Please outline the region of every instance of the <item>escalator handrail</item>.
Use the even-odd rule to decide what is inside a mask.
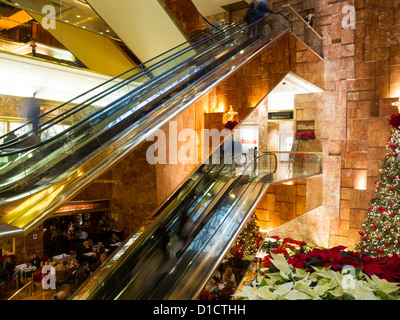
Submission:
[[[161,219],[156,222],[156,221],[143,233],[141,234],[139,238],[134,241],[129,248],[130,254],[134,254],[135,250],[140,247],[141,244],[148,239],[150,239],[159,227],[161,225],[165,223],[165,219],[168,218],[168,210],[165,215],[160,215]],[[234,174],[232,177],[233,181],[227,190],[222,193],[215,196],[218,198],[213,207],[215,207],[219,204],[222,199],[226,198],[226,194],[235,186],[236,186],[241,176],[241,175],[235,177]],[[255,158],[243,169],[242,173],[246,172],[254,162],[258,161],[258,159],[266,157],[270,157],[272,155],[275,159],[275,169],[268,173],[275,173],[277,169],[277,158],[276,154],[272,153],[266,153],[259,155]],[[100,283],[111,276],[114,271],[112,266],[109,273],[100,276],[100,279],[96,280],[96,283]],[[202,224],[198,223],[196,230],[192,230],[197,234],[199,231],[198,229],[202,227]],[[164,210],[166,208],[162,206],[157,209],[157,212]],[[133,232],[125,241],[128,241],[134,234]],[[232,154],[228,154],[224,156],[224,158],[228,157],[232,157]],[[240,156],[243,154],[237,154],[234,156]],[[94,292],[88,294],[90,297]],[[117,266],[116,265],[114,260],[113,266]],[[170,217],[171,221],[174,217]],[[127,249],[125,249],[124,254],[125,254]]]
[[[101,112],[104,112],[106,108],[111,108],[111,105],[115,104],[119,100],[126,98],[126,96],[124,96],[119,99],[113,102],[109,105],[97,111],[88,117],[76,123],[65,130],[46,140],[36,144],[19,150],[6,153],[1,153],[0,158],[6,156],[14,155],[20,153],[29,151],[51,142],[57,139],[61,136],[65,134],[86,121],[87,121]],[[173,68],[177,68],[181,66],[189,60],[201,55],[213,48],[217,47],[222,42],[247,28],[248,27],[244,27],[230,35],[226,38],[219,41],[214,44],[206,49],[196,54],[192,57],[182,62]],[[144,84],[147,84],[156,80],[172,70],[168,70],[160,75],[152,79],[148,82]],[[131,95],[135,90],[142,89],[142,85],[128,94]],[[185,53],[191,50],[191,48],[188,48]],[[172,59],[165,62],[165,64],[171,61]]]
[[[251,166],[261,158],[273,156],[275,160],[275,166],[273,170],[268,172],[263,172],[256,175],[241,194],[240,198],[246,193],[250,186],[256,179],[260,179],[264,176],[268,174],[274,174],[277,169],[277,158],[276,154],[271,152],[267,152],[260,155],[253,159],[253,161],[249,163],[246,167],[242,172],[242,175],[240,175],[233,181],[229,187],[224,193],[220,195],[218,200],[211,209],[210,213],[216,209],[218,209],[218,206],[227,198],[234,187],[238,184],[241,179],[241,177]],[[200,224],[196,228],[197,230],[192,230],[198,235],[202,229],[207,225],[204,224]],[[187,269],[180,272],[182,278],[184,273],[187,274]],[[197,257],[198,253],[192,258],[191,262]],[[182,281],[183,280],[179,280],[178,283]],[[187,248],[191,247],[189,245]]]
[[[188,44],[195,39],[202,35],[197,35],[187,41],[180,44],[175,47],[164,52],[153,58],[134,67],[96,86],[66,102],[63,103],[56,107],[42,114],[37,118],[42,118],[51,113],[81,97],[86,95],[91,92],[117,79],[122,77],[122,76],[135,70],[136,69],[142,69],[138,74],[146,72],[147,67],[145,65],[156,59],[161,57],[184,45]],[[24,127],[27,126],[33,122],[33,119],[1,136],[0,135],[0,139],[3,139],[11,133],[14,133]],[[74,108],[95,98],[99,95],[105,93],[103,91],[88,99],[74,107]],[[39,125],[39,127],[42,127],[48,123],[62,115],[61,114]],[[223,32],[230,28],[235,26],[239,22],[236,22],[226,29],[219,32]],[[8,141],[7,146],[12,145],[9,143],[16,139]],[[207,39],[217,35],[212,35],[205,38]],[[130,78],[126,78],[121,82],[125,81]],[[113,86],[115,87],[121,83],[119,83]],[[111,89],[114,87],[110,87],[106,91]],[[70,109],[63,113],[70,111]],[[162,61],[158,62],[159,65]],[[178,54],[179,52],[175,53]],[[215,28],[218,29],[218,27]]]

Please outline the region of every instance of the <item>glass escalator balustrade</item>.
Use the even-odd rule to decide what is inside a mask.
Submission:
[[[106,149],[120,142],[122,137],[130,136],[121,144],[121,148],[133,145],[145,137],[148,129],[154,126],[162,124],[179,111],[168,109],[169,104],[164,102],[186,90],[202,88],[201,84],[213,70],[225,68],[230,71],[235,58],[239,57],[238,64],[243,61],[246,48],[257,49],[254,44],[258,43],[262,47],[287,27],[277,19],[269,18],[272,22],[265,24],[266,32],[257,39],[249,39],[244,29],[223,30],[224,35],[218,34],[207,40],[212,44],[201,51],[194,45],[172,55],[172,58],[166,58],[155,67],[148,67],[136,74],[128,76],[129,72],[119,79],[117,85],[107,84],[106,90],[97,95],[93,92],[87,93],[93,97],[65,112],[60,118],[42,127],[43,133],[62,121],[71,121],[69,129],[30,147],[24,147],[18,151],[2,153],[0,157],[8,160],[1,162],[0,173],[2,177],[0,188],[0,203],[32,194],[38,202],[41,198],[40,190],[44,190],[47,201],[60,201],[58,195],[70,192],[80,179],[87,177],[104,162],[111,163],[123,149],[114,148],[114,154]],[[181,197],[184,202],[173,206],[186,219],[173,219],[175,212],[171,211],[160,215],[153,227],[143,233],[121,256],[121,260],[130,260],[128,270],[126,264],[118,264],[123,269],[111,277],[106,276],[108,292],[96,291],[92,294],[101,298],[119,298],[143,296],[149,295],[149,292],[136,292],[140,281],[149,280],[147,274],[151,274],[152,280],[159,279],[160,270],[151,268],[171,257],[167,250],[167,246],[174,235],[178,235],[180,248],[173,251],[172,264],[177,258],[188,263],[196,256],[196,250],[189,249],[197,236],[206,232],[205,227],[209,225],[215,226],[226,219],[230,207],[238,203],[240,194],[247,190],[247,185],[253,176],[258,176],[260,172],[248,167],[239,176],[231,165],[212,166],[212,175],[208,172],[198,173],[202,178],[193,181],[199,188],[190,189],[191,198]],[[27,203],[22,202],[18,209],[3,216],[3,222],[21,224],[30,222],[34,214],[30,204],[28,219],[24,216]],[[137,269],[132,269],[132,265],[141,265],[149,260],[155,261],[144,274]],[[88,112],[93,105],[100,106],[99,110],[74,122],[78,112]],[[226,204],[222,213],[213,212],[222,202]],[[228,197],[229,201],[221,197],[233,189],[235,197]],[[110,103],[107,99],[118,90],[122,92]],[[28,142],[23,138],[8,146],[18,147],[18,143]],[[134,81],[144,81],[145,85],[131,86]],[[128,255],[132,248],[136,248],[135,255]],[[165,71],[161,67],[168,64],[169,70]],[[216,42],[215,36],[223,38]],[[151,238],[157,242],[144,241]],[[165,277],[166,281],[172,281],[170,277]],[[194,212],[190,217],[185,214]],[[162,293],[153,293],[158,297]],[[160,247],[165,249],[160,253]],[[150,73],[155,77],[148,77]],[[205,188],[208,192],[202,193]],[[124,289],[121,293],[121,284]],[[108,270],[114,270],[114,266]]]
[[[175,195],[172,197],[180,200],[170,211],[160,213],[161,219],[155,222],[151,229],[139,238],[138,243],[120,253],[120,257],[124,257],[123,261],[109,268],[110,273],[97,279],[97,285],[84,288],[77,294],[76,299],[150,299],[183,298],[177,292],[184,295],[185,300],[196,293],[187,291],[185,283],[190,282],[194,287],[201,288],[200,282],[196,287],[196,280],[191,278],[193,267],[201,262],[211,268],[217,265],[217,261],[229,247],[234,235],[238,233],[251,212],[253,204],[266,188],[271,181],[282,178],[278,171],[288,170],[288,163],[278,164],[276,155],[271,153],[259,156],[256,160],[252,161],[238,174],[234,164],[224,165],[226,174],[221,174],[224,170],[218,165],[213,166],[208,172],[204,172],[204,168],[200,167],[194,175],[203,175],[203,183],[194,188],[196,194],[191,193]],[[216,167],[220,174],[209,176]],[[146,277],[146,289],[141,286]],[[169,269],[165,269],[164,265],[170,265]],[[309,175],[321,172],[317,170]],[[197,272],[197,278],[207,278],[199,276]],[[303,172],[297,175],[304,176]],[[213,199],[209,198],[211,193]],[[173,251],[170,247],[175,247]],[[205,205],[196,205],[201,203]]]
[[[73,108],[62,114],[56,121],[43,125],[42,132],[53,131],[55,123],[70,121],[71,125],[68,129],[38,144],[8,153],[3,150],[0,172],[3,178],[0,188],[0,197],[4,199],[38,191],[48,186],[49,181],[57,182],[63,180],[68,175],[72,179],[68,169],[72,169],[77,163],[90,161],[95,162],[89,155],[98,154],[129,130],[137,129],[136,139],[143,139],[150,124],[163,123],[162,114],[168,110],[162,105],[157,104],[160,98],[167,99],[179,92],[188,88],[215,68],[220,68],[222,64],[241,52],[249,43],[243,30],[232,27],[229,31],[223,30],[223,39],[215,43],[215,35],[210,39],[202,41],[199,45],[208,42],[213,43],[209,48],[200,52],[196,52],[196,44],[172,54],[172,57],[165,58],[154,67],[146,68],[137,75],[128,73],[119,79],[120,83],[116,85],[112,85],[100,94]],[[80,112],[88,112],[88,107],[94,105],[100,105],[104,102],[105,106],[78,122],[74,123],[74,118]],[[146,84],[134,88],[130,87],[133,82],[148,80]],[[123,91],[111,104],[108,99],[118,91]],[[18,143],[28,143],[29,139],[23,139],[7,147],[18,147]],[[165,72],[160,67],[174,62],[174,66]],[[15,185],[16,175],[20,182],[17,189]],[[155,77],[149,80],[147,75],[151,72]]]
[[[161,212],[159,220],[148,230],[138,238],[139,243],[131,242],[132,246],[127,246],[117,254],[124,260],[108,264],[107,270],[99,274],[95,285],[84,287],[76,294],[75,299],[191,299],[195,297],[224,255],[250,215],[255,209],[254,205],[272,182],[288,180],[321,173],[321,155],[317,153],[298,153],[301,163],[293,156],[292,161],[279,161],[274,153],[266,153],[245,164],[238,175],[234,164],[208,166],[208,171],[204,171],[204,166],[201,167],[193,174],[202,178],[190,180],[198,183],[190,189],[195,193],[187,192],[189,187],[172,197],[180,200],[167,212]],[[190,229],[183,231],[186,224]],[[211,193],[213,199],[209,202]],[[187,216],[181,220],[183,214]],[[187,243],[182,242],[182,237]],[[175,246],[175,250],[170,249]]]

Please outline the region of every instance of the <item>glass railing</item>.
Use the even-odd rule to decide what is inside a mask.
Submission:
[[[277,170],[273,178],[278,181],[291,180],[289,179],[299,178],[315,174],[322,173],[322,152],[298,152],[276,151],[269,151],[265,154],[269,153],[276,154],[279,158]]]
[[[314,26],[310,26],[302,15],[293,8],[290,4],[282,5],[282,13],[290,20],[291,24],[291,30],[295,35],[312,49],[316,53],[321,57],[323,57],[323,52],[322,47],[323,43],[322,40],[323,38],[321,34],[316,30]]]
[[[186,266],[185,271],[180,271],[178,276],[180,280],[175,279],[173,285],[169,284],[171,288],[163,298],[172,300],[183,299],[195,299],[223,258],[256,208],[258,203],[268,188],[271,184],[290,180],[307,178],[321,173],[321,158],[318,158],[318,165],[312,168],[308,168],[309,173],[304,171],[307,169],[300,170],[300,165],[297,166],[298,172],[289,171],[289,167],[286,161],[279,160],[278,154],[272,153],[266,153],[256,158],[256,161],[249,164],[247,169],[248,175],[242,175],[238,181],[236,187],[226,194],[214,210],[213,220],[215,217],[214,224],[210,219],[210,224],[206,226],[202,232],[207,238],[198,238],[197,246],[193,241],[193,250],[196,251],[196,258],[186,261]],[[273,171],[271,171],[271,163],[274,167]],[[210,233],[214,236],[209,237]],[[304,167],[307,164],[303,162]],[[283,172],[288,173],[289,172],[286,176]]]
[[[233,33],[237,24],[234,24],[226,28],[216,28],[212,30],[214,34],[207,37],[203,38],[198,35],[190,40],[179,45],[142,64],[127,71],[56,107],[40,115],[38,120],[39,124],[39,129],[37,133],[40,137],[42,141],[49,139],[59,133],[60,126],[65,130],[74,124],[86,118],[135,89],[164,72],[169,67],[170,69],[196,53],[204,50],[217,42],[216,37],[226,37]],[[0,146],[0,150],[20,148],[32,144],[31,138],[32,120],[15,129],[0,137],[0,141],[4,142]],[[45,122],[44,119],[58,110],[62,110],[67,110]],[[55,130],[55,125],[57,125],[57,130]]]
[[[112,38],[118,39],[117,35],[85,1],[63,0],[55,0],[51,1],[47,0],[37,0],[33,1],[29,0],[12,1],[2,0],[1,2],[6,6],[10,6],[18,9],[31,11],[37,14],[44,16],[43,11],[45,9],[49,6],[54,10],[54,18],[57,20],[69,25],[73,25],[80,28],[83,28],[92,32]],[[48,13],[48,10],[44,12]]]
[[[235,165],[241,157],[237,157],[227,165],[201,166],[188,181],[197,181],[196,187],[188,188],[187,182],[164,207],[159,217],[150,228],[133,241],[131,236],[117,254],[112,257],[104,268],[75,293],[74,299],[194,299],[217,267],[262,197],[270,184],[311,177],[322,173],[322,153],[282,152],[268,152],[242,165],[239,170]],[[225,156],[224,162],[228,162],[230,156]],[[199,182],[199,175],[204,179]]]
[[[154,77],[146,85],[131,89],[131,82],[118,85],[118,91],[125,90],[120,98],[81,121],[74,124],[62,132],[49,139],[18,151],[4,152],[0,155],[0,173],[2,177],[0,184],[0,203],[6,202],[10,199],[16,200],[16,196],[22,197],[39,191],[55,183],[68,180],[68,186],[77,180],[83,181],[90,178],[90,173],[100,168],[97,166],[110,165],[116,158],[112,156],[120,156],[126,151],[135,146],[159,126],[165,123],[175,115],[186,107],[193,98],[192,91],[197,94],[214,83],[204,81],[206,75],[215,70],[224,70],[230,72],[236,57],[241,63],[245,57],[245,52],[248,54],[257,48],[254,44],[254,39],[248,39],[245,29],[232,28],[225,38],[187,59],[186,54],[193,51],[191,47],[184,52],[163,63],[169,63],[172,59],[176,65],[168,71]],[[279,29],[269,29],[257,39],[259,47],[263,46],[286,27],[282,25]],[[179,101],[179,106],[169,103],[163,103],[173,96],[173,100]],[[102,93],[96,100],[109,99],[109,94]],[[77,165],[82,166],[86,162],[90,169],[77,170]],[[124,142],[119,149],[112,146],[118,141],[117,145]],[[15,215],[8,216],[14,221],[18,214],[14,211]],[[270,18],[271,23],[277,24],[279,20]],[[135,140],[122,140],[129,135]],[[106,151],[107,147],[112,149],[113,155]],[[4,218],[5,223],[9,223],[8,218]],[[181,95],[177,92],[190,92]],[[71,174],[71,170],[75,172],[75,176]],[[106,155],[99,156],[103,151]],[[246,50],[250,45],[250,50]],[[95,163],[93,158],[97,159]]]
[[[161,299],[177,280],[177,274],[183,276],[186,272],[183,267],[191,264],[196,259],[209,238],[225,220],[230,208],[239,199],[233,194],[238,194],[246,189],[243,183],[256,177],[254,168],[264,175],[274,173],[276,166],[276,156],[270,154],[261,156],[247,164],[243,159],[244,155],[240,154],[228,154],[223,157],[220,164],[210,165],[202,165],[182,188],[172,196],[168,203],[161,208],[162,212],[158,214],[159,218],[135,241],[121,252],[116,252],[118,259],[111,258],[96,280],[91,280],[76,293],[74,299]],[[226,208],[217,214],[213,211],[216,207]],[[171,269],[175,270],[172,277],[170,275]]]

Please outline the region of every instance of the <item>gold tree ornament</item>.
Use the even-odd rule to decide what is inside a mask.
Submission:
[[[226,112],[225,112],[224,116],[225,120],[224,118],[224,123],[225,123],[229,121],[234,121],[238,113],[234,111],[232,106],[230,106],[229,110]]]

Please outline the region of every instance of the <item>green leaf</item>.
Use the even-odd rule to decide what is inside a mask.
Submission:
[[[264,287],[264,286],[268,285],[266,280],[267,279],[263,278],[258,286],[258,288]]]

